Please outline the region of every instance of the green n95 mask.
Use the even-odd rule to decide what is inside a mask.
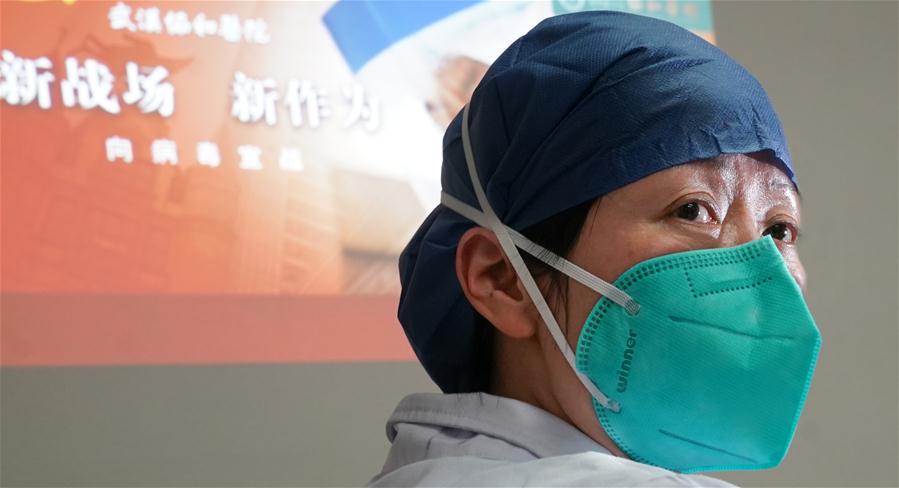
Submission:
[[[812,378],[821,338],[796,284],[771,237],[767,237],[736,247],[678,253],[643,261],[621,275],[613,284],[641,305],[633,315],[604,297],[597,302],[580,333],[576,354],[576,367],[621,407],[616,411],[593,401],[596,414],[610,438],[634,460],[684,472],[771,468],[779,464],[789,447]]]
[[[476,209],[444,192],[441,203],[480,225],[492,229],[556,343],[584,387],[590,392],[597,418],[611,439],[632,459],[685,473],[722,470],[763,469],[778,466],[790,445],[813,373],[822,339],[798,287],[770,236],[732,248],[687,251],[642,261],[610,284],[542,247],[502,223],[493,211],[479,182],[468,132],[468,106],[463,110],[462,139],[469,173],[481,210]],[[602,295],[582,328],[575,353],[568,344],[556,320],[519,253],[519,248]]]

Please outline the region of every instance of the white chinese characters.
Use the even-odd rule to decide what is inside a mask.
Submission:
[[[344,120],[343,127],[347,128],[359,123],[364,122],[366,129],[370,131],[376,130],[380,124],[379,99],[367,96],[364,91],[361,85],[357,83],[350,88],[344,91],[344,97],[351,103],[351,110]]]
[[[131,6],[121,1],[111,6],[108,13],[109,27],[113,30],[123,30],[153,34],[166,34],[172,36],[182,36],[193,35],[200,38],[219,37],[227,42],[234,43],[243,42],[255,44],[268,44],[271,40],[266,22],[260,18],[242,19],[237,15],[226,13],[216,18],[208,16],[201,12],[191,18],[187,12],[180,10],[169,10],[164,13],[157,7],[143,7],[133,10]]]
[[[197,161],[201,166],[218,167],[221,163],[221,158],[219,148],[216,143],[209,141],[200,141],[196,147],[196,157]]]
[[[288,83],[287,91],[285,97],[285,103],[289,112],[291,124],[295,127],[301,127],[305,121],[311,129],[319,127],[321,119],[330,115],[330,109],[327,97],[327,92],[315,88],[311,81],[291,79]]]
[[[241,72],[237,72],[231,86],[232,102],[231,115],[240,121],[246,123],[257,122],[264,119],[265,123],[270,126],[275,125],[277,121],[276,102],[278,98],[275,81],[269,78],[260,80],[251,78]]]
[[[51,61],[45,57],[34,59],[23,58],[15,55],[12,51],[4,50],[0,54],[0,99],[4,100],[11,105],[28,105],[37,100],[39,108],[50,109],[52,104],[50,90],[50,83],[56,78],[49,71],[52,67]]]
[[[66,77],[60,82],[63,104],[68,107],[73,107],[77,105],[84,109],[91,109],[98,107],[109,113],[116,114],[120,113],[120,106],[117,98],[113,92],[114,84],[114,77],[106,65],[89,58],[81,65],[75,57],[69,57],[65,59]]]
[[[254,145],[242,145],[237,147],[237,150],[240,156],[239,167],[240,169],[257,171],[262,169],[261,154],[261,148]]]
[[[176,165],[178,164],[177,144],[172,139],[155,139],[151,145],[151,154],[153,164],[159,165],[163,165],[167,164]]]
[[[151,141],[148,161],[155,166],[177,166],[181,163],[177,144],[174,140],[166,138],[158,138]],[[251,144],[242,144],[236,148],[234,160],[239,170],[256,172],[264,170],[267,166],[262,147]],[[105,140],[105,151],[107,162],[121,162],[130,165],[135,162],[135,151],[131,140],[114,134]],[[270,166],[284,172],[297,173],[305,171],[305,167],[300,149],[293,146],[281,147],[276,160],[273,154]],[[196,144],[195,162],[199,167],[216,168],[221,167],[223,160],[218,144],[212,141],[204,140]]]
[[[67,57],[64,61],[65,76],[60,79],[58,86],[64,107],[75,107],[87,110],[101,110],[111,114],[120,114],[122,109],[119,99],[115,93],[115,77],[106,64],[91,58],[80,61],[74,57]],[[18,56],[10,50],[3,50],[0,54],[0,99],[11,105],[28,105],[36,101],[41,109],[52,109],[51,85],[57,78],[52,72],[53,62],[46,57],[31,59]],[[164,66],[141,67],[136,62],[126,62],[126,73],[127,91],[121,95],[125,105],[135,105],[142,113],[156,113],[163,117],[173,116],[175,105],[175,87],[167,79],[169,72]]]
[[[130,140],[117,136],[113,136],[106,139],[105,143],[106,155],[108,161],[113,162],[119,159],[126,163],[132,163],[134,159],[133,156],[133,148]]]
[[[254,123],[263,121],[271,127],[277,124],[277,102],[279,98],[277,82],[271,78],[255,79],[238,70],[231,83],[231,95],[232,99],[231,116],[243,123]],[[332,112],[328,92],[315,86],[310,80],[289,79],[283,98],[291,125],[296,128],[305,127],[316,130]],[[347,129],[358,125],[370,132],[376,131],[380,126],[380,103],[379,99],[366,93],[360,84],[356,83],[342,92],[348,109],[342,128]]]
[[[294,147],[285,147],[281,149],[279,161],[280,170],[292,172],[302,172],[304,169],[301,153],[299,149]]]
[[[136,13],[135,17],[138,31],[157,34],[162,32],[162,22],[159,8],[154,7],[148,8],[139,8]]]
[[[122,95],[122,99],[126,104],[135,105],[144,113],[158,112],[162,117],[170,117],[174,111],[174,86],[165,80],[168,75],[168,70],[161,66],[149,68],[139,68],[137,64],[129,61],[126,65],[126,71],[128,91]]]
[[[79,59],[71,56],[64,59],[64,76],[59,77],[59,88],[62,102],[65,107],[102,111],[111,114],[121,114],[124,106],[133,107],[145,114],[153,114],[166,118],[174,116],[176,98],[175,85],[169,80],[170,72],[165,66],[145,66],[133,61],[125,61],[125,82],[117,84],[115,76],[107,65],[93,58]],[[318,129],[332,114],[332,104],[328,96],[329,92],[307,79],[290,78],[282,95],[277,81],[269,77],[256,78],[238,70],[230,83],[231,108],[230,115],[239,122],[247,124],[263,123],[269,126],[277,126],[280,110],[286,110],[289,123],[295,128]],[[53,101],[51,87],[58,77],[52,72],[53,63],[48,57],[24,58],[7,49],[0,52],[0,99],[11,105],[28,105],[36,102],[41,109],[51,109]],[[381,106],[378,98],[367,93],[360,84],[354,83],[342,90],[344,107],[342,128],[351,130],[357,127],[369,132],[377,132],[381,123]],[[123,92],[119,95],[114,91],[123,85]]]

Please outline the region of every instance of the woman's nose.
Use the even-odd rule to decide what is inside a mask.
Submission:
[[[718,244],[721,247],[731,247],[743,244],[758,239],[760,235],[756,222],[751,213],[742,209],[736,209],[732,208],[729,212],[722,225],[721,231],[719,235]]]

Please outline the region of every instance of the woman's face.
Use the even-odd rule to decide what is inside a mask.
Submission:
[[[640,262],[655,257],[683,251],[735,246],[769,235],[774,239],[792,275],[804,290],[807,279],[795,246],[800,224],[799,197],[789,178],[762,153],[749,155],[724,155],[709,161],[691,163],[664,170],[605,195],[592,209],[568,259],[606,281],[612,282],[625,271]],[[549,408],[607,447],[612,445],[596,419],[588,394],[568,366],[545,327],[540,327],[537,333],[544,360],[549,370],[548,387],[552,390],[553,404]],[[566,305],[554,312],[570,344],[574,349],[587,316],[598,300],[597,293],[572,280],[568,280]]]

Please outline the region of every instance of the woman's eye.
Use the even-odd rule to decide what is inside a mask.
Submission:
[[[784,243],[791,244],[795,242],[797,233],[791,225],[786,223],[777,223],[765,229],[762,235],[769,235],[774,239],[783,241]]]
[[[675,211],[675,215],[679,218],[700,223],[708,223],[712,221],[712,216],[707,207],[698,202],[690,202],[680,207]]]

